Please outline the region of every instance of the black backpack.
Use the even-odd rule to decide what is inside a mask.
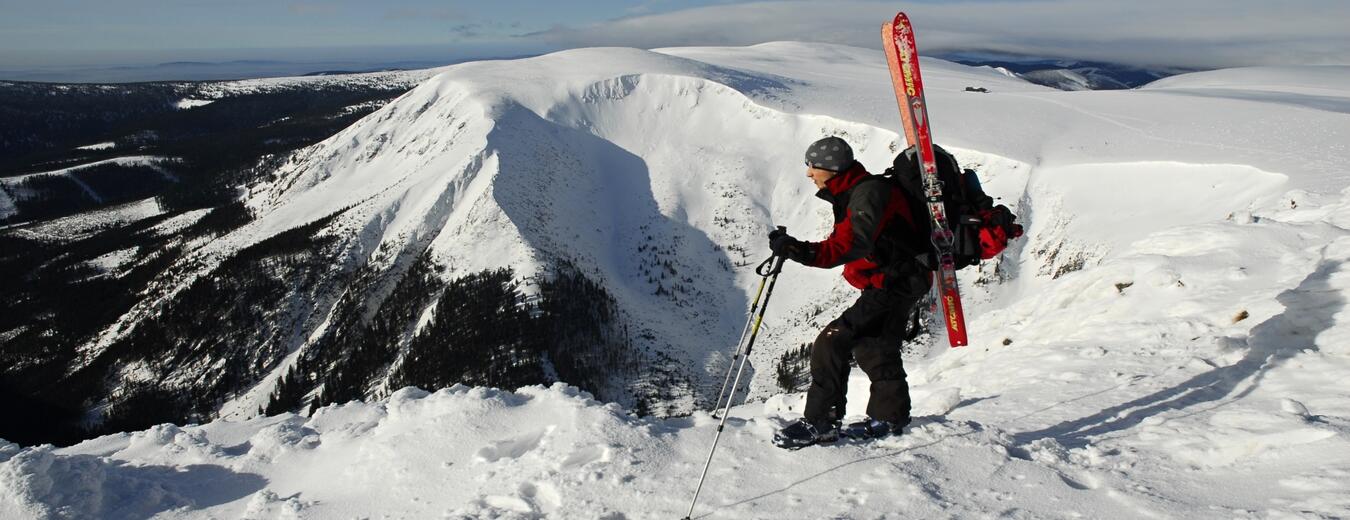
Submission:
[[[1016,218],[1003,205],[995,206],[993,199],[983,192],[975,170],[961,169],[954,156],[939,146],[933,145],[948,223],[954,235],[953,254],[957,269],[979,264],[983,258],[990,258],[1006,246],[1006,239],[1021,235],[1021,228],[1011,222]],[[914,236],[892,238],[899,248],[913,254],[918,263],[929,270],[937,269],[937,254],[930,240],[932,229],[916,149],[911,146],[896,156],[891,167],[880,176],[898,185],[904,193],[918,231],[916,240]],[[1004,237],[1001,244],[990,244],[990,232],[995,226],[1005,231],[997,234]]]

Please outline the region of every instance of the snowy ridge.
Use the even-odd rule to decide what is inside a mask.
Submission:
[[[1202,72],[1176,76],[1153,82],[1142,88],[1155,92],[1168,92],[1186,95],[1256,101],[1287,105],[1291,107],[1350,114],[1350,66],[1318,66],[1314,67],[1251,67]],[[1316,148],[1325,143],[1344,149],[1344,143],[1331,140],[1314,139],[1309,144]]]
[[[855,295],[835,273],[790,266],[783,273],[754,356],[753,401],[734,409],[698,513],[711,518],[863,517],[1330,518],[1350,516],[1350,389],[1350,328],[1344,308],[1350,289],[1349,117],[1337,104],[1350,97],[1350,75],[1326,67],[1174,78],[1137,91],[1060,92],[1022,82],[994,71],[924,60],[937,141],[980,172],[987,191],[1021,215],[1028,233],[996,262],[961,275],[973,345],[906,359],[918,418],[903,438],[782,452],[766,443],[773,429],[800,411],[801,394],[780,394],[773,381],[774,358],[808,340]],[[867,167],[879,172],[898,148],[893,100],[880,52],[829,45],[780,43],[730,49],[582,49],[532,59],[455,65],[360,122],[291,159],[273,184],[254,187],[248,201],[259,218],[197,252],[206,265],[269,236],[341,211],[325,231],[345,240],[346,259],[395,266],[428,248],[453,274],[506,265],[529,277],[552,259],[571,259],[611,291],[630,324],[651,334],[644,347],[669,354],[689,378],[688,394],[671,407],[688,411],[715,391],[756,281],[747,266],[759,261],[770,224],[786,225],[796,236],[817,240],[828,230],[829,208],[814,199],[799,162],[801,146],[825,134],[844,135]],[[64,449],[0,447],[0,516],[227,517],[673,518],[683,515],[716,424],[705,412],[669,419],[637,418],[565,386],[507,391],[458,387],[429,394],[407,388],[382,401],[326,407],[309,418],[286,415],[113,435]],[[865,375],[854,372],[849,410],[861,414],[868,393]],[[1312,83],[1328,87],[1318,100],[1252,93],[1290,91]],[[231,403],[234,410],[256,410],[254,396]],[[965,86],[990,86],[989,94],[965,94]]]
[[[61,176],[78,185],[93,201],[102,202],[103,198],[89,184],[70,174],[81,170],[110,164],[124,167],[139,166],[149,168],[170,181],[178,180],[171,172],[161,166],[162,163],[178,161],[174,158],[155,156],[125,156],[91,162],[61,169],[0,178],[0,217],[8,216],[18,211],[12,199],[17,196],[21,199],[26,193],[19,183],[34,177],[47,176]]]
[[[302,88],[315,85],[345,85],[368,86],[415,85],[438,73],[444,68],[427,69],[310,76],[299,76],[208,82],[194,94],[208,99],[202,100],[191,100],[200,102],[241,95],[285,89]]]
[[[21,235],[41,241],[60,241],[89,235],[111,226],[121,225],[163,214],[164,211],[153,197],[137,201],[121,204],[79,214],[55,219],[36,225],[29,226],[15,232]],[[18,227],[24,223],[15,223],[11,227]],[[0,194],[5,193],[0,189]]]
[[[17,208],[8,190],[0,186],[0,218],[6,218],[17,212]]]
[[[75,147],[79,150],[84,150],[95,151],[102,150],[111,149],[116,147],[116,142],[103,142],[87,145]]]
[[[1265,66],[1234,68],[1184,74],[1155,81],[1142,88],[1150,89],[1171,88],[1219,88],[1292,92],[1308,92],[1316,90],[1322,93],[1343,98],[1350,87],[1350,66],[1289,66],[1281,67]]]
[[[144,166],[154,169],[169,177],[171,175],[159,167],[159,163],[176,161],[178,159],[167,157],[139,155],[141,156],[128,156],[106,159],[55,170],[39,172],[4,178],[7,182],[16,182],[29,177],[52,175],[65,175],[80,170],[104,165],[113,164],[120,166]]]

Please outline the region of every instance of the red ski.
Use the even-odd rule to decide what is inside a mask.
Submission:
[[[883,25],[882,32],[883,43],[902,119],[905,135],[909,145],[917,148],[928,209],[932,222],[932,241],[938,253],[937,288],[951,347],[967,346],[968,341],[960,298],[952,249],[953,238],[943,204],[942,185],[938,178],[936,159],[932,146],[932,138],[927,115],[916,44],[912,27],[906,15],[902,12],[897,14],[892,22]]]

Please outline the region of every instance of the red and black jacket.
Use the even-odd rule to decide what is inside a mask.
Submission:
[[[881,288],[887,285],[887,272],[894,276],[897,268],[906,272],[912,271],[911,266],[897,264],[913,263],[912,256],[889,250],[899,241],[911,242],[919,233],[905,196],[898,186],[868,173],[860,163],[855,162],[849,169],[829,179],[816,196],[832,204],[835,224],[830,235],[822,242],[806,242],[807,253],[797,259],[807,265],[823,268],[844,265],[844,277],[853,286],[860,289]]]

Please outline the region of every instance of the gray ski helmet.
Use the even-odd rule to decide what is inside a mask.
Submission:
[[[845,171],[854,163],[853,153],[850,146],[842,138],[831,136],[816,141],[809,146],[805,155],[806,164],[811,167],[837,172]]]

